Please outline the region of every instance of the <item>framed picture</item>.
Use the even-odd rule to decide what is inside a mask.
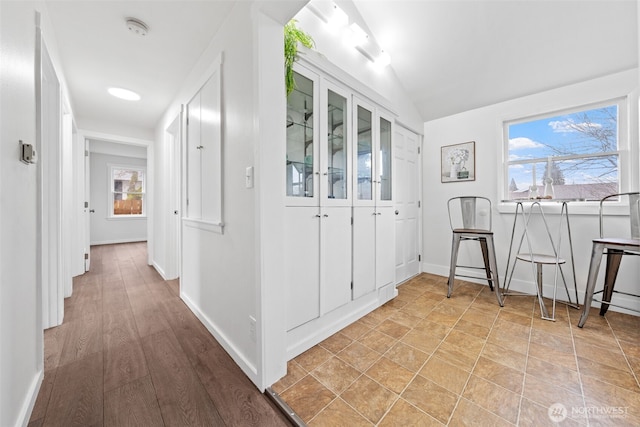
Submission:
[[[475,180],[475,141],[445,146],[441,146],[441,182],[445,183],[450,182],[471,181]]]

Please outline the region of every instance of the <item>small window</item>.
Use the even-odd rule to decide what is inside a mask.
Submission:
[[[137,167],[128,167],[112,166],[110,175],[111,189],[111,216],[115,217],[128,216],[143,216],[145,213],[145,189],[146,173],[145,169]]]
[[[507,199],[525,199],[530,197],[563,199],[598,200],[607,195],[619,192],[621,177],[620,111],[624,106],[623,99],[602,104],[525,119],[504,122],[507,145],[505,149],[507,154],[505,195]]]

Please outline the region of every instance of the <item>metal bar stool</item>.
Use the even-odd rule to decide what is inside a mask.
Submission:
[[[562,281],[569,301],[564,303],[574,308],[579,308],[577,286],[575,279],[575,265],[573,257],[573,250],[569,223],[567,201],[561,201],[560,220],[557,238],[554,240],[540,201],[533,201],[531,205],[529,215],[525,214],[523,202],[517,202],[505,277],[506,283],[502,296],[520,296],[526,294],[508,293],[517,261],[525,261],[531,263],[533,275],[536,285],[536,292],[542,319],[555,321],[555,314],[558,278],[558,273]],[[540,216],[546,232],[551,249],[551,254],[536,253],[533,248],[529,234],[529,223],[536,208]],[[562,268],[567,262],[560,254],[562,239],[562,224],[564,218],[566,225],[574,282],[574,287],[576,302],[572,302],[565,274]],[[555,266],[553,287],[552,312],[550,316],[543,298],[543,269],[544,265]],[[517,221],[519,215],[523,217],[524,227],[516,253],[514,262],[509,274],[510,266]],[[525,237],[527,241],[527,251],[521,252]]]
[[[582,314],[579,321],[578,326],[583,327],[588,317],[591,305],[594,300],[601,303],[600,315],[604,316],[610,305],[638,312],[640,311],[629,307],[625,307],[612,303],[613,292],[635,297],[640,297],[637,295],[613,290],[623,255],[640,255],[640,192],[635,192],[610,195],[601,199],[599,212],[600,238],[593,239],[591,258],[588,275]],[[614,198],[620,200],[624,197],[628,197],[631,237],[604,237],[604,215],[603,206],[607,201]],[[594,292],[600,265],[603,255],[607,255],[604,285],[602,290]],[[596,299],[593,295],[603,293],[601,300]]]
[[[491,290],[495,292],[496,298],[500,306],[504,305],[501,297],[493,237],[491,216],[492,216],[491,202],[488,198],[476,196],[460,196],[449,199],[447,206],[452,234],[453,232],[447,298],[451,297],[455,277],[461,277],[487,280]],[[484,263],[484,267],[470,266],[458,266],[457,261],[459,248],[462,241],[476,241],[480,243]],[[485,277],[456,274],[456,267],[485,270]]]

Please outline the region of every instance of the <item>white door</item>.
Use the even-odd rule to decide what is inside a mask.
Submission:
[[[41,157],[38,163],[39,185],[39,214],[40,218],[39,233],[39,281],[42,291],[43,328],[45,329],[62,324],[64,307],[64,292],[61,256],[62,249],[61,240],[62,229],[61,204],[62,193],[61,188],[61,108],[60,85],[45,45],[39,33],[38,40],[40,51],[40,74],[37,80],[37,107],[39,115],[37,126],[37,151]]]
[[[376,288],[379,289],[390,284],[394,284],[395,275],[393,263],[395,246],[394,235],[394,208],[391,206],[384,206],[380,207],[376,207],[375,226],[375,278]]]
[[[354,300],[375,290],[376,288],[376,231],[375,227],[376,221],[376,212],[374,207],[353,207],[353,252],[352,256],[353,262],[353,288],[352,297]]]
[[[84,144],[84,166],[85,188],[84,190],[85,204],[84,212],[85,216],[84,249],[85,265],[85,272],[90,271],[90,247],[91,237],[90,233],[91,227],[91,215],[94,211],[90,204],[90,162],[89,140],[85,139]]]
[[[320,216],[318,207],[286,207],[284,220],[287,225],[284,238],[285,250],[287,257],[285,264],[285,299],[287,314],[287,331],[292,329],[318,317],[320,313]]]
[[[420,137],[415,133],[396,124],[394,135],[394,188],[396,256],[395,283],[400,283],[420,273],[420,208],[419,204],[420,188]]]
[[[351,267],[351,207],[323,207],[321,211],[320,223],[321,227],[321,314],[323,315],[351,301],[351,280],[352,276]]]
[[[167,145],[168,191],[168,199],[166,203],[167,227],[166,270],[167,278],[172,279],[179,277],[180,263],[180,248],[181,188],[181,133],[182,111],[166,130]]]

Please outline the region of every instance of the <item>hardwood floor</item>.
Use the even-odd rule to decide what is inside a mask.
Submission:
[[[63,325],[45,331],[45,377],[28,426],[151,426],[291,426],[289,422],[267,397],[256,388],[229,356],[178,297],[179,285],[177,281],[164,281],[146,262],[146,243],[97,246],[91,249],[91,271],[75,279],[73,296],[65,300],[65,316]]]

